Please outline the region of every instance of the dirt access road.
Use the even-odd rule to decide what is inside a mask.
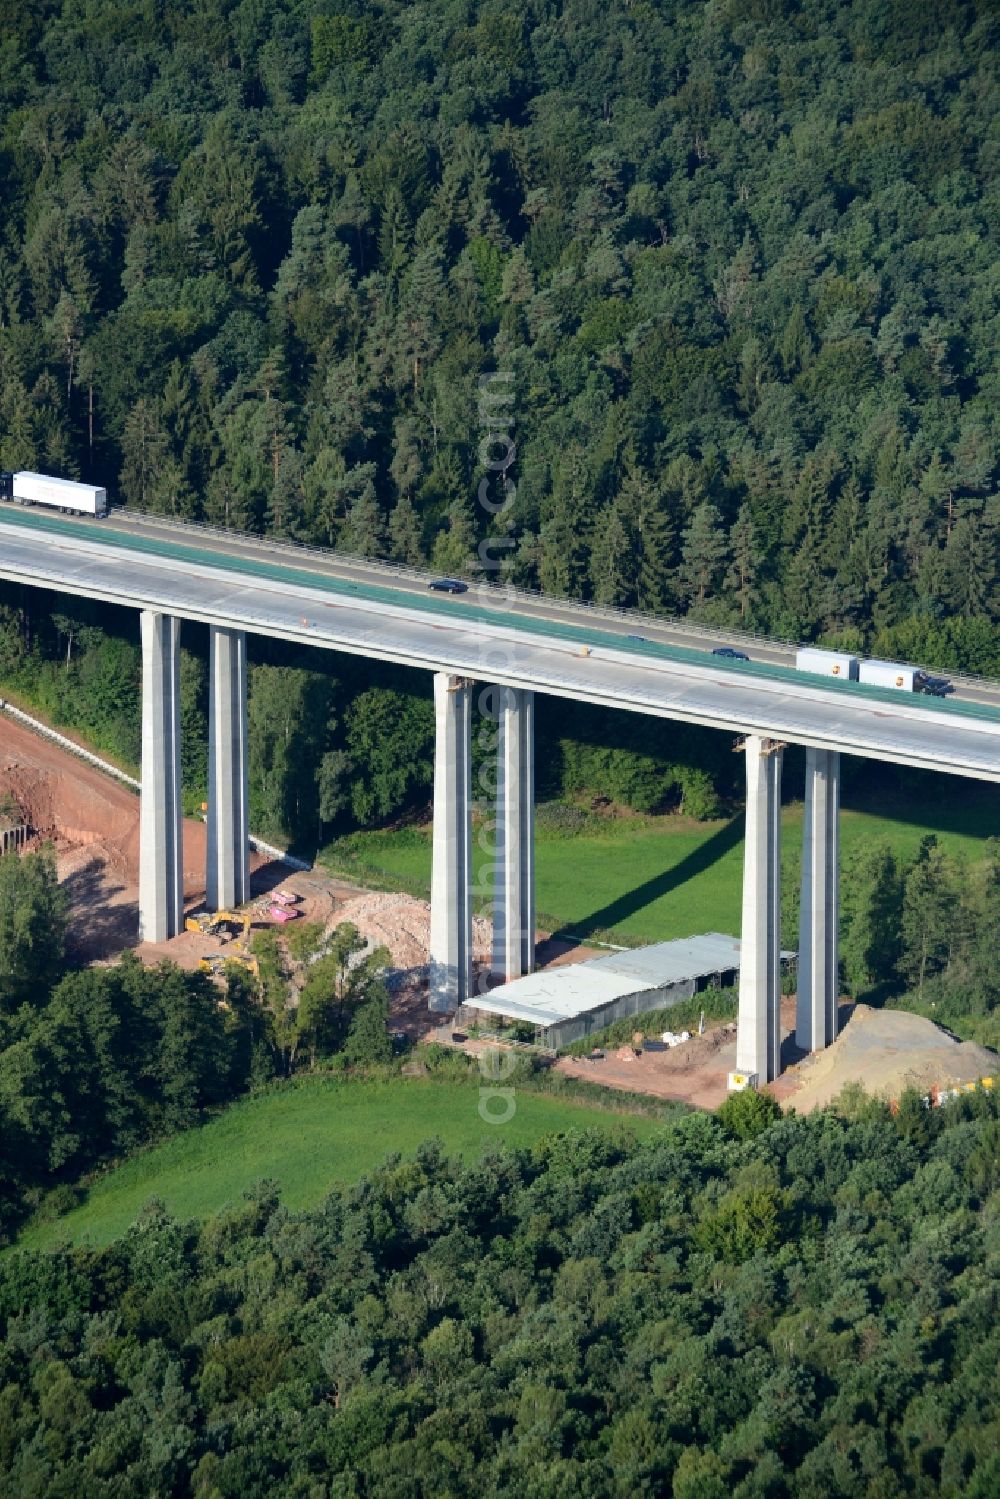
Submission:
[[[59,877],[71,900],[70,947],[76,959],[94,961],[111,959],[124,949],[136,946],[138,931],[139,797],[133,790],[0,713],[0,796],[12,795],[33,832],[35,846],[49,840],[55,848]],[[189,818],[183,824],[184,894],[187,905],[197,905],[204,898],[207,832],[204,822]],[[167,956],[185,967],[195,967],[203,952],[220,944],[185,933],[168,944],[142,946],[138,951],[148,961]],[[311,876],[296,879],[303,887],[303,911],[311,918],[325,920],[332,907],[333,895],[322,883],[314,890]],[[289,877],[287,868],[255,856],[253,862],[253,892],[260,895]]]

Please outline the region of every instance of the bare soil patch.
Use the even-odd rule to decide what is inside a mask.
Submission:
[[[634,1057],[628,1048],[607,1051],[604,1057],[597,1059],[561,1057],[555,1066],[566,1075],[612,1088],[647,1094],[653,1097],[673,1100],[708,1109],[717,1108],[727,1097],[728,1073],[736,1069],[736,1026],[734,1021],[710,1025],[702,1036],[693,1035],[688,1042],[672,1047],[660,1041],[655,1033],[646,1038],[640,1056]],[[781,1008],[782,1034],[786,1048],[792,1041],[795,1017],[795,997],[784,997]],[[663,1030],[670,1029],[670,1012],[663,1011]]]
[[[126,948],[136,946],[138,933],[139,797],[131,789],[10,719],[0,714],[0,796],[11,795],[33,831],[35,847],[48,840],[55,847],[58,874],[70,898],[70,948],[75,958],[85,961],[109,960]],[[202,820],[186,818],[183,825],[184,898],[189,911],[204,901],[207,830]],[[137,950],[147,962],[167,956],[183,967],[194,968],[203,954],[221,948],[221,940],[184,933],[166,944],[145,944]],[[312,876],[296,877],[304,898],[301,909],[308,919],[325,921],[333,905],[335,881],[315,881]],[[252,892],[259,896],[280,883],[290,883],[288,868],[256,856],[252,857]]]
[[[877,1009],[861,1004],[854,1006],[836,1041],[826,1050],[800,1059],[771,1089],[783,1105],[804,1113],[830,1103],[848,1083],[861,1083],[869,1093],[891,1102],[911,1087],[923,1093],[952,1088],[1000,1074],[1000,1055],[976,1043],[959,1041],[928,1019],[906,1011]]]

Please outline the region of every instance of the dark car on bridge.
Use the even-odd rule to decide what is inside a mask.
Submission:
[[[930,695],[944,697],[954,692],[954,686],[948,679],[922,674],[922,676],[918,690]]]
[[[465,593],[469,586],[463,581],[447,578],[432,580],[428,586],[431,590],[456,594]]]
[[[712,655],[731,660],[748,662],[750,659],[747,654],[739,650],[729,646],[720,646],[712,650]]]

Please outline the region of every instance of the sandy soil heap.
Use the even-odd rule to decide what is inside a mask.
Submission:
[[[803,1059],[781,1079],[781,1102],[803,1113],[831,1102],[847,1083],[860,1082],[869,1093],[890,1100],[898,1098],[909,1087],[925,1092],[933,1087],[946,1088],[1000,1074],[1000,1055],[973,1042],[959,1042],[926,1018],[904,1011],[874,1009],[859,1003],[833,1046]]]
[[[375,892],[366,892],[348,900],[338,907],[332,925],[351,922],[373,946],[384,946],[389,950],[394,965],[400,969],[407,970],[425,967],[429,960],[430,934],[430,908],[428,903],[406,894]],[[492,924],[488,919],[477,917],[473,919],[473,960],[477,963],[489,962],[492,937]]]

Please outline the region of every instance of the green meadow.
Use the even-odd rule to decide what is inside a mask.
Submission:
[[[319,1203],[336,1186],[354,1182],[394,1154],[411,1155],[422,1141],[438,1136],[448,1152],[471,1160],[493,1143],[527,1148],[550,1133],[596,1127],[646,1136],[657,1128],[656,1118],[587,1104],[524,1089],[515,1091],[515,1114],[506,1124],[488,1124],[479,1115],[479,1088],[467,1082],[395,1077],[384,1080],[307,1079],[231,1105],[212,1121],[135,1154],[98,1180],[83,1203],[58,1220],[33,1226],[18,1240],[18,1248],[49,1249],[60,1243],[101,1246],[124,1233],[151,1198],[159,1199],[176,1218],[203,1220],[239,1202],[245,1192],[263,1179],[277,1182],[283,1203],[294,1211]]]
[[[742,884],[743,822],[741,814],[729,820],[699,823],[683,817],[588,817],[581,831],[570,835],[540,823],[536,833],[536,887],[540,926],[570,934],[605,938],[628,945],[685,937],[713,929],[738,935]],[[849,869],[852,856],[863,844],[887,840],[901,860],[912,857],[924,835],[932,831],[949,851],[972,861],[981,855],[985,837],[1000,836],[1000,793],[994,787],[973,785],[956,798],[945,794],[935,801],[844,807],[841,820],[842,866]],[[356,835],[329,846],[319,858],[326,867],[362,882],[429,895],[431,851],[429,826]],[[786,885],[797,877],[803,818],[801,802],[783,807],[783,872]],[[942,778],[930,784],[949,794],[955,783]]]

